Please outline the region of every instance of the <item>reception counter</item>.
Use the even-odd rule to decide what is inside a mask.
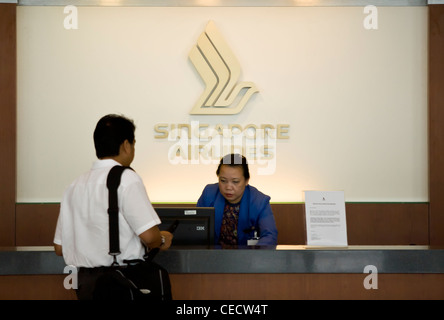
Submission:
[[[232,249],[210,248],[178,248],[159,253],[154,260],[169,271],[172,284],[174,299],[370,299],[444,299],[444,249],[432,249],[426,246],[354,246],[335,248],[296,246],[278,246],[276,247],[247,247]],[[0,299],[75,299],[74,291],[64,289],[63,285],[65,264],[63,258],[56,256],[51,247],[16,247],[0,249]]]

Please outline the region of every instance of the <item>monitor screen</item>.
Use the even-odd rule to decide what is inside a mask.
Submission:
[[[155,210],[161,220],[160,230],[167,230],[177,219],[179,223],[174,233],[172,247],[179,246],[212,246],[214,243],[214,208],[210,207],[157,207]]]

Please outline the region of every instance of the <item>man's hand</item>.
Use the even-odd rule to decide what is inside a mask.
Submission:
[[[165,242],[160,246],[160,250],[165,250],[169,249],[172,243],[173,236],[170,232],[166,231],[160,231],[162,237],[163,236],[165,240]]]

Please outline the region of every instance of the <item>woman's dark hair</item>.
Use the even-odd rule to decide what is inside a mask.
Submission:
[[[222,165],[227,165],[233,167],[242,167],[243,171],[243,175],[246,180],[250,179],[250,175],[247,160],[245,157],[239,154],[228,154],[221,159],[218,167],[216,173],[218,177],[220,173],[220,169]]]
[[[135,126],[133,121],[121,115],[109,114],[100,119],[97,124],[93,135],[96,154],[99,159],[106,157],[115,156],[119,155],[120,145],[126,140],[132,144],[135,138],[134,134],[135,130]]]

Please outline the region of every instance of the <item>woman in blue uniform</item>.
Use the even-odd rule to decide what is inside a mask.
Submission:
[[[232,246],[239,245],[247,245],[248,241],[256,236],[260,238],[256,245],[277,245],[277,230],[272,210],[269,202],[271,198],[264,194],[254,187],[249,185],[249,180],[250,176],[247,161],[244,156],[237,154],[229,154],[222,158],[216,172],[219,182],[214,184],[208,184],[204,189],[197,203],[198,207],[215,207],[215,244]]]

